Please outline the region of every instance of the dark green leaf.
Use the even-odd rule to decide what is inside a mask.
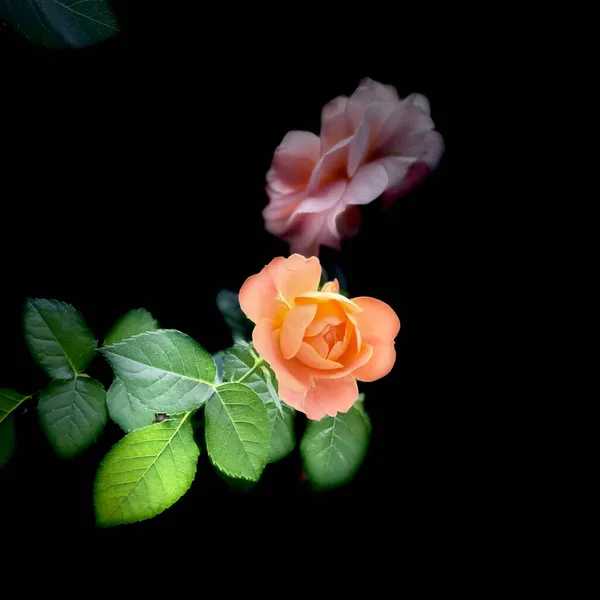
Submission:
[[[234,382],[244,378],[243,383],[255,391],[266,406],[271,426],[271,439],[268,457],[268,462],[275,462],[285,457],[294,449],[296,441],[294,424],[295,410],[282,402],[277,393],[278,385],[275,375],[270,368],[265,364],[261,366],[253,373],[248,376],[249,371],[253,368],[259,359],[252,346],[244,342],[239,342],[223,353],[224,371],[224,380]]]
[[[135,431],[127,435],[110,450],[101,464],[96,477],[94,496],[97,523],[103,527],[136,522],[154,517],[173,505],[190,487],[195,476],[199,449],[194,440],[188,412],[184,417],[171,419]]]
[[[119,342],[138,334],[159,329],[159,325],[157,320],[146,310],[142,308],[131,310],[119,319],[107,335],[104,341],[105,346]]]
[[[85,369],[93,358],[96,350],[96,341],[80,313],[75,310],[71,305],[54,300],[38,299],[28,299],[25,305],[24,318],[25,338],[28,346],[35,360],[52,379],[70,379]]]
[[[11,389],[0,389],[0,423],[6,419],[22,402],[30,398],[32,396],[25,396]]]
[[[155,411],[146,407],[136,397],[129,393],[122,381],[116,377],[113,382],[107,393],[107,404],[110,417],[127,433],[137,429],[151,425],[154,421],[155,417]]]
[[[338,487],[349,483],[353,478],[364,460],[367,452],[371,430],[370,421],[364,410],[361,396],[347,413],[339,413],[334,417],[326,417],[318,421],[308,421],[307,429],[300,443],[300,449],[304,470],[308,480],[315,489],[322,490]]]
[[[15,428],[14,417],[11,416],[0,423],[0,468],[6,465],[10,459],[14,450],[15,444]]]
[[[62,48],[69,47],[78,48],[88,46],[104,40],[116,34],[119,30],[117,20],[111,9],[109,0],[0,0],[0,15],[5,17],[18,31],[32,42],[51,48]]]
[[[250,340],[252,335],[253,324],[246,316],[243,312],[240,307],[238,294],[222,288],[218,293],[216,298],[217,306],[223,316],[226,323],[231,331],[234,342],[246,340]]]
[[[106,396],[104,388],[99,382],[86,376],[81,376],[69,381],[53,381],[41,395],[38,408],[41,423],[46,435],[58,454],[66,458],[75,456],[88,447],[99,437],[107,421]]]
[[[206,405],[205,414],[206,422],[205,433],[207,449],[212,462],[229,476],[258,481],[266,463],[270,444],[270,423],[265,405],[252,389],[240,383],[227,383],[218,386]]]
[[[207,352],[192,338],[176,330],[159,330],[141,334],[112,345],[102,347],[100,351],[111,365],[115,373],[124,383],[129,392],[139,399],[142,404],[156,411],[173,415],[182,413],[200,407],[212,392],[216,374],[216,367],[211,355]]]

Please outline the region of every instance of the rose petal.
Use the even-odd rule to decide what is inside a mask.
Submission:
[[[270,201],[263,211],[263,217],[266,219],[284,219],[288,218],[302,200],[306,198],[305,192],[303,191],[282,196],[274,193],[268,186],[267,188],[267,193],[270,197]]]
[[[267,267],[268,272],[274,283],[277,291],[280,295],[282,300],[285,300],[291,306],[295,298],[303,293],[315,290],[318,288],[321,276],[321,266],[319,261],[316,257],[306,258],[298,254],[294,254],[286,259],[279,257],[273,260]]]
[[[361,311],[362,309],[351,300],[341,295],[327,292],[312,291],[310,292],[306,292],[300,295],[296,299],[296,304],[326,303],[332,301],[338,302],[347,314],[349,312],[353,314]]]
[[[434,129],[434,124],[428,113],[424,111],[422,107],[414,103],[410,96],[395,107],[382,126],[373,145],[387,154],[406,155],[404,147],[406,138],[412,134],[423,132]]]
[[[348,177],[353,177],[359,167],[366,159],[368,154],[382,127],[394,109],[394,105],[389,103],[381,102],[374,102],[365,108],[362,118],[350,145],[348,154],[347,173]]]
[[[313,369],[324,370],[340,369],[344,366],[337,362],[322,357],[312,346],[305,342],[302,342],[300,349],[296,355],[297,359],[304,364]]]
[[[311,375],[316,379],[337,379],[351,374],[357,369],[367,363],[371,359],[373,352],[373,346],[364,342],[358,355],[353,352],[348,351],[336,361],[345,364],[344,368],[339,370],[319,370],[311,369]],[[346,363],[343,362],[348,355],[353,357]]]
[[[346,109],[348,98],[342,96],[336,98],[323,107],[321,118],[321,154],[324,154],[336,144],[343,139],[351,135],[351,125],[346,114]]]
[[[386,376],[392,369],[395,363],[396,357],[396,351],[393,343],[386,343],[378,340],[372,341],[373,347],[373,352],[372,356],[368,362],[362,366],[355,369],[351,374],[360,381],[367,382],[371,382]]]
[[[330,282],[326,282],[323,286],[321,291],[331,293],[338,293],[339,291],[339,283],[336,277],[334,280]]]
[[[345,339],[335,343],[329,352],[325,357],[332,361],[336,361],[339,357],[343,355],[347,347],[347,342]]]
[[[327,358],[329,353],[329,346],[321,335],[318,335],[310,338],[305,338],[305,341],[313,347],[323,358]]]
[[[354,130],[358,128],[362,116],[367,106],[374,102],[384,102],[393,105],[399,103],[399,98],[395,88],[392,86],[385,85],[365,77],[360,83],[356,90],[348,100],[346,112]]]
[[[315,336],[321,333],[329,325],[338,325],[345,322],[346,318],[346,314],[337,302],[327,302],[325,303],[317,304],[317,311],[311,324],[307,327],[305,335],[308,336]],[[322,291],[326,293],[338,293],[336,292],[327,292],[324,287]]]
[[[298,253],[305,256],[318,256],[320,245],[328,245],[334,247],[339,247],[339,241],[329,234],[326,227],[326,213],[308,213],[310,214],[294,215],[293,221],[284,238],[290,245],[290,251],[294,253]]]
[[[273,318],[282,304],[277,298],[277,291],[273,281],[265,267],[259,273],[248,278],[240,289],[239,296],[240,307],[247,317],[255,323],[264,318]]]
[[[333,236],[337,238],[342,239],[353,237],[359,233],[361,218],[360,209],[356,206],[346,206],[341,202],[329,212],[327,223],[329,229]]]
[[[319,186],[336,180],[345,178],[347,160],[350,145],[352,138],[351,136],[340,141],[327,151],[319,160],[312,173],[309,181],[307,190],[309,194],[318,189]]]
[[[386,303],[374,298],[368,297],[358,297],[352,299],[355,304],[363,309],[361,313],[353,315],[359,331],[364,339],[372,343],[376,340],[389,343],[395,339],[399,332],[401,326],[400,321],[394,310]]]
[[[285,318],[281,330],[280,342],[283,359],[288,360],[296,356],[302,344],[305,333],[307,327],[313,320],[317,311],[317,305],[305,305],[303,306],[295,306],[290,309]]]
[[[319,420],[327,415],[334,416],[339,412],[347,412],[352,406],[358,396],[358,387],[354,378],[349,376],[334,381],[326,380],[316,380],[313,387],[304,393],[299,393],[281,386],[279,388],[279,394],[283,401],[300,411],[305,413],[308,418],[314,420]]]
[[[348,346],[351,340],[355,341],[352,349],[357,355],[362,345],[362,336],[360,328],[354,314],[349,314],[347,315],[349,323],[347,325],[347,329],[345,337],[345,341],[348,336],[350,336],[350,340],[347,341],[346,346]]]
[[[279,384],[292,390],[302,392],[309,388],[312,380],[308,368],[299,363],[295,359],[289,360],[285,360],[281,354],[280,347],[280,330],[273,330],[271,319],[263,319],[257,323],[253,331],[252,337],[254,346],[258,353],[271,367],[275,373]]]
[[[339,179],[320,187],[309,194],[297,205],[296,214],[315,213],[319,213],[324,212],[330,209],[339,202],[345,191],[348,184],[344,179]]]
[[[370,203],[383,193],[387,188],[399,184],[410,166],[416,159],[397,156],[392,156],[379,159],[360,168],[350,182],[341,200],[343,205],[357,205]]]
[[[267,182],[272,189],[279,193],[288,193],[305,187],[308,182],[312,172],[319,159],[320,153],[320,140],[318,136],[306,131],[290,131],[283,139],[281,143],[275,151],[271,168],[267,174]]]

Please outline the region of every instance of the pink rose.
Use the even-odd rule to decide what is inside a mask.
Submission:
[[[321,244],[339,249],[341,239],[355,234],[359,224],[359,206],[370,203],[383,193],[385,202],[391,201],[413,188],[437,165],[443,152],[443,138],[434,128],[427,99],[423,95],[413,94],[401,101],[394,88],[365,78],[351,97],[337,97],[323,108],[321,119],[321,137],[307,131],[290,131],[275,152],[271,168],[267,174],[269,203],[263,212],[266,230],[290,243],[290,252],[306,256],[317,255]]]

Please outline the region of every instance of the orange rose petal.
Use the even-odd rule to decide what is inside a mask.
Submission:
[[[329,352],[330,354],[329,347],[321,335],[309,338],[305,338],[305,341],[309,344],[324,358],[328,358]]]
[[[302,365],[295,360],[285,360],[281,354],[280,345],[280,330],[273,330],[271,319],[262,319],[255,327],[253,331],[253,343],[258,353],[263,359],[267,361],[275,373],[280,384],[296,391],[305,391],[311,384],[311,376],[308,368]]]
[[[366,382],[374,381],[383,377],[391,371],[395,363],[396,355],[394,344],[375,341],[373,344],[373,354],[371,358],[367,363],[353,371],[352,375],[361,381]]]
[[[289,388],[285,387],[279,381],[278,395],[285,403],[299,411],[304,413],[304,404],[306,395],[306,391],[300,392],[293,390]]]
[[[255,323],[259,321],[263,318],[268,318],[275,314],[282,304],[277,299],[277,290],[265,267],[259,274],[249,277],[243,285],[239,293],[239,298],[240,306],[245,314]]]
[[[346,351],[348,347],[350,340],[354,333],[354,327],[351,322],[346,322],[344,337],[342,341],[336,343],[331,349],[330,353],[328,357],[332,360],[338,360]],[[356,349],[356,354],[358,354],[358,346]]]
[[[300,349],[296,355],[297,360],[314,369],[325,370],[339,369],[344,367],[343,365],[337,362],[323,358],[312,346],[305,342],[302,342]]]
[[[318,420],[328,415],[334,416],[339,412],[347,412],[352,406],[358,396],[358,387],[354,377],[349,376],[336,380],[317,380],[311,388],[305,392],[298,392],[279,386],[279,395],[284,402],[305,414],[309,419]]]
[[[333,282],[328,282],[324,284],[321,291],[323,292],[330,293],[336,293],[336,295],[339,291],[339,283],[337,279],[337,278],[332,281]]]
[[[308,390],[304,402],[304,411],[309,419],[319,420],[327,415],[334,416],[339,412],[345,413],[351,408],[358,396],[358,388],[355,378],[348,376],[341,379],[331,380],[319,380],[315,381],[315,386]]]
[[[346,349],[348,343],[342,340],[335,343],[329,352],[327,358],[332,361],[336,361],[344,352]]]
[[[385,303],[374,298],[366,297],[353,298],[354,303],[364,310],[354,317],[357,323],[358,328],[365,339],[376,339],[390,342],[398,335],[401,326],[399,318],[391,307]]]
[[[295,306],[289,310],[283,322],[281,333],[280,342],[282,355],[284,359],[288,360],[292,358],[298,353],[304,338],[306,329],[313,319],[316,313],[317,309],[316,305],[308,305],[306,306]]]
[[[353,373],[357,369],[367,363],[371,358],[373,354],[373,347],[369,344],[363,344],[360,352],[356,355],[352,356],[347,364],[345,364],[344,368],[339,370],[321,370],[311,369],[311,375],[316,379],[338,379]],[[343,360],[345,356],[342,356],[337,362],[344,364]]]
[[[338,302],[344,309],[348,313],[357,314],[363,310],[351,300],[341,295],[328,292],[317,292],[305,292],[296,298],[296,304],[300,304],[323,303],[333,301]]]
[[[346,327],[350,329],[350,336],[353,332],[354,335],[350,338],[355,341],[354,350],[358,353],[362,345],[362,340],[361,331],[355,316],[348,314],[348,320],[352,327]]]
[[[346,314],[337,302],[328,302],[326,303],[320,303],[316,304],[317,310],[314,320],[307,328],[306,335],[310,337],[322,333],[327,325],[338,325],[344,323],[346,320]]]
[[[277,290],[290,306],[296,297],[304,293],[316,290],[319,284],[321,276],[321,266],[319,261],[315,256],[307,259],[298,254],[294,254],[286,259],[281,258],[273,260],[269,266],[269,273],[272,278]]]

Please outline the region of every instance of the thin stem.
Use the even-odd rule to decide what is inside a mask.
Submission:
[[[245,380],[249,378],[255,371],[267,362],[260,358],[249,371],[244,374],[237,382],[237,383],[241,383]]]

